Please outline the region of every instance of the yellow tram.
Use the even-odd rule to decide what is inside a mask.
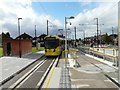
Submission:
[[[64,42],[65,40],[64,39],[59,37],[55,35],[50,35],[52,36],[46,36],[44,40],[45,48],[45,54],[47,57],[50,56],[59,56],[64,48]]]

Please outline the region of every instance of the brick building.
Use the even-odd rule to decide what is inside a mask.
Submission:
[[[3,55],[6,56],[15,56],[24,55],[32,52],[32,37],[25,33],[19,36],[15,39],[12,39],[9,34],[6,34],[2,36],[3,51]]]
[[[12,40],[14,39],[11,40],[7,39],[9,40],[5,39],[7,40],[3,40],[3,55],[6,56],[19,56],[20,52],[22,56],[23,55],[33,52],[32,51],[32,45],[31,40],[22,39],[19,44],[19,40],[16,39]]]

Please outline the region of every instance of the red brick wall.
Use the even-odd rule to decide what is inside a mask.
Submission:
[[[5,57],[7,54],[6,50],[7,52],[6,47],[6,45],[9,41],[11,44],[11,56],[19,56],[19,40],[3,40],[3,50]],[[31,40],[21,40],[21,45],[20,46],[22,55],[24,55],[32,52],[32,44]]]

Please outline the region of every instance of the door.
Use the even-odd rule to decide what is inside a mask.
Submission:
[[[7,43],[6,48],[7,52],[7,56],[10,56],[11,54],[11,43],[9,43],[11,42]]]

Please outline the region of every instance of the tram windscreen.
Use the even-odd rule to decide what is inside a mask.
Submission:
[[[48,49],[53,49],[58,47],[59,45],[59,40],[57,39],[52,39],[50,40],[46,39],[45,42],[45,48]]]

